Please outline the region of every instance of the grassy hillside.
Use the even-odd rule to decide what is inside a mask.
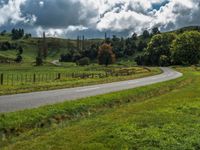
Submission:
[[[76,44],[77,46],[76,40],[55,38],[46,38],[46,40],[48,47],[48,55],[47,60],[51,61],[49,60],[59,59],[61,54],[64,53],[68,52],[71,49],[76,49]],[[22,55],[22,57],[25,59],[22,61],[27,62],[31,62],[35,61],[35,58],[38,52],[38,43],[39,39],[41,42],[42,38],[33,38],[16,40],[12,40],[10,35],[9,34],[3,35],[5,36],[0,35],[0,42],[8,41],[11,43],[17,43],[23,47],[24,51]],[[9,50],[7,51],[0,51],[0,55],[1,57],[12,58],[16,58],[16,50]],[[103,41],[100,39],[96,39],[92,40],[92,39],[90,40],[85,40],[85,46],[87,47],[94,43],[99,43]]]
[[[14,113],[4,114],[1,123],[4,127],[13,127],[13,130],[9,132],[14,133],[22,131],[27,131],[19,136],[4,137],[2,143],[5,149],[64,149],[149,149],[199,149],[199,121],[199,106],[200,88],[199,90],[200,77],[199,68],[176,68],[180,71],[184,73],[184,76],[178,79],[145,87],[93,97],[74,102],[67,102],[60,104]],[[37,124],[31,131],[30,129],[32,123]],[[27,124],[23,127],[23,122]],[[33,119],[30,120],[30,115]],[[14,127],[16,123],[16,129]]]

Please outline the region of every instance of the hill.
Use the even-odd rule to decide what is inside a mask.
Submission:
[[[8,42],[12,44],[17,44],[23,47],[24,51],[22,55],[23,58],[23,62],[26,62],[31,63],[35,61],[35,57],[37,56],[39,48],[38,45],[38,41],[42,41],[44,39],[40,38],[31,37],[29,38],[24,38],[17,40],[12,40],[11,34],[7,33],[4,35],[0,35],[0,44],[4,42]],[[68,51],[77,51],[77,40],[70,39],[52,38],[46,37],[46,42],[48,46],[48,55],[46,61],[58,60],[59,59],[61,54],[65,54],[70,52]],[[152,36],[151,35],[145,39],[142,34],[141,36],[140,34],[135,41],[135,45],[138,46],[136,52],[134,52],[134,56],[133,57],[135,57],[142,52],[141,48],[139,46],[141,43],[146,45],[150,40]],[[17,53],[15,49],[9,49],[4,51],[0,50],[0,57],[3,59],[12,59],[16,58]],[[178,34],[182,33],[186,31],[200,31],[200,27],[198,26],[191,26],[187,27],[184,27],[173,31],[169,31],[170,33],[174,33]],[[84,42],[84,47],[86,48],[91,47],[92,44],[96,44],[98,45],[103,42],[104,39],[85,39]],[[82,40],[79,40],[79,50],[81,50],[82,44]],[[135,49],[134,43],[130,46],[130,50]],[[119,43],[116,49],[120,49],[120,47]],[[124,54],[121,54],[122,59],[124,59]],[[121,40],[119,37],[117,40]],[[127,43],[127,40],[123,42]],[[133,60],[132,57],[130,58]]]

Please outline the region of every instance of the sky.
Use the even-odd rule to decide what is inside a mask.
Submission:
[[[200,25],[200,0],[0,0],[0,31],[5,30],[9,31],[13,28],[23,28],[34,36],[41,36],[44,31],[46,32],[47,36],[69,38],[75,38],[79,35],[85,35],[86,38],[98,38],[103,37],[106,31],[108,35],[129,36],[135,32],[140,35],[143,30],[149,30],[156,26],[162,31],[174,30],[182,27],[194,25]]]

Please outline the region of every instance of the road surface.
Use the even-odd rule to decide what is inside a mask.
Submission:
[[[56,66],[61,66],[61,62],[60,64],[59,60],[53,60],[51,63]]]
[[[34,108],[45,105],[57,103],[69,100],[75,100],[81,98],[98,95],[112,92],[124,90],[143,86],[175,79],[182,76],[182,74],[176,71],[169,68],[161,68],[163,71],[163,73],[159,75],[132,80],[119,82],[89,86],[73,88],[64,89],[48,91],[37,92],[21,94],[2,96],[0,96],[0,112],[11,112],[25,109]]]

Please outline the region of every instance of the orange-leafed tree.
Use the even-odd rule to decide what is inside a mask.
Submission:
[[[108,66],[109,64],[113,64],[115,61],[115,54],[113,53],[113,49],[111,45],[109,44],[103,43],[105,44],[103,44],[99,47],[98,56],[98,61],[100,65],[103,65]]]

